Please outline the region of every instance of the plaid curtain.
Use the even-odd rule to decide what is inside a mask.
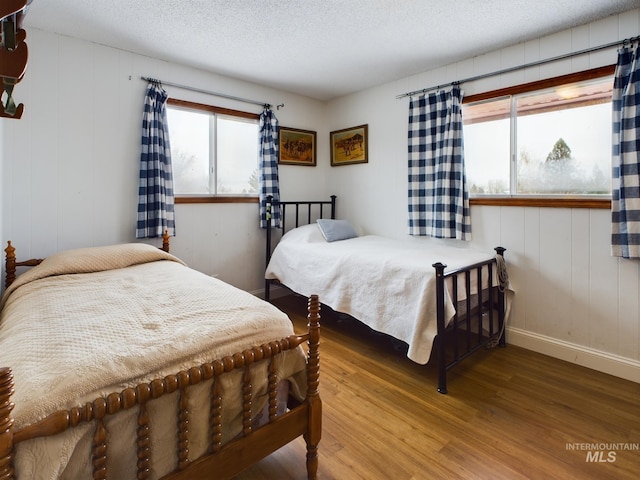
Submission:
[[[259,153],[260,175],[260,228],[267,228],[270,219],[273,227],[280,227],[280,217],[278,167],[278,121],[272,110],[265,108],[260,117],[259,128]],[[271,212],[267,212],[266,201],[266,197],[270,195],[273,197]]]
[[[142,127],[138,206],[136,238],[148,238],[161,237],[166,229],[171,236],[175,236],[174,203],[174,196],[170,146],[165,105],[168,95],[159,82],[149,82],[145,97]]]
[[[618,60],[615,72],[612,100],[612,255],[627,258],[640,258],[640,98],[640,71],[638,60],[640,53],[640,44],[634,49],[626,46],[618,51]]]
[[[415,235],[470,240],[471,234],[469,201],[464,166],[462,124],[462,93],[457,85],[448,89],[411,99],[409,109],[408,148],[408,191],[409,235]]]

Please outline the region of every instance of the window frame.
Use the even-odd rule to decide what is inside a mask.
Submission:
[[[565,195],[532,196],[526,195],[508,196],[486,195],[479,197],[469,197],[470,205],[501,206],[572,208],[611,209],[611,198],[594,198]],[[471,95],[463,99],[463,104],[472,103],[485,100],[497,99],[501,97],[510,96],[556,87],[560,85],[596,79],[615,74],[615,64],[597,68],[504,88]]]
[[[225,203],[259,203],[259,195],[245,195],[195,194],[187,195],[184,194],[180,195],[175,195],[175,204]],[[259,121],[260,115],[255,113],[247,112],[184,100],[172,98],[167,98],[167,105],[175,107],[205,112],[220,115],[232,116]]]

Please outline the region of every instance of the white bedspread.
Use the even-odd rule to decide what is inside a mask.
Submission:
[[[19,277],[3,296],[0,317],[0,365],[12,367],[15,383],[14,408],[15,428],[20,428],[55,411],[91,401],[99,396],[159,377],[292,334],[292,324],[284,313],[252,295],[187,267],[177,258],[147,245],[129,245],[83,249],[54,255]],[[57,436],[55,443],[39,439],[19,445],[16,462],[17,478],[78,478],[86,473],[88,448],[92,432],[89,427]],[[287,353],[288,360],[279,362],[279,379],[290,378],[298,396],[304,391],[304,353],[301,348]],[[191,453],[197,455],[204,452],[207,420],[193,411]],[[154,478],[175,466],[175,444],[170,444],[165,452],[155,452]],[[111,462],[111,478],[134,478],[127,469],[135,465],[135,449],[132,442],[125,454],[134,462],[125,468],[122,456]],[[224,432],[227,439],[239,432],[240,412],[224,411],[234,430]],[[152,444],[157,445],[176,427],[174,421],[163,429],[152,430]],[[242,396],[229,385],[239,379],[228,379],[225,401],[228,406]],[[130,417],[120,422],[127,428],[135,428],[134,408]],[[153,410],[176,398],[154,401],[149,404]],[[255,383],[258,394],[263,396],[266,386]],[[77,464],[66,464],[71,457],[78,458]],[[205,397],[207,389],[195,387]],[[254,408],[262,407],[257,397]]]
[[[445,272],[493,258],[496,254],[466,247],[438,246],[427,246],[425,242],[392,239],[370,235],[327,243],[314,223],[288,231],[275,248],[265,274],[267,279],[276,279],[292,290],[302,295],[319,294],[322,302],[337,311],[351,315],[377,331],[385,333],[409,344],[407,356],[417,363],[424,364],[428,362],[437,329],[434,263],[441,262],[447,265]],[[450,295],[446,290],[446,321],[450,320],[456,312]],[[464,288],[459,288],[458,300],[464,300]],[[472,293],[477,286],[472,285]],[[494,274],[494,285],[497,279]]]

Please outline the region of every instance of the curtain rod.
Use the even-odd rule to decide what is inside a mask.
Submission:
[[[158,82],[162,84],[162,85],[171,86],[178,88],[220,97],[261,106],[265,108],[270,108],[272,105],[266,102],[262,102],[229,95],[206,90],[179,84],[164,81],[152,78],[142,76],[141,79],[146,81],[153,82]],[[280,107],[284,107],[284,104],[280,104],[277,107],[278,111]]]
[[[524,65],[512,67],[497,71],[479,75],[439,85],[397,95],[396,99],[412,96],[420,93],[424,93],[450,86],[482,79],[507,73],[523,69],[569,58],[580,55],[586,54],[620,45],[625,45],[640,40],[640,36],[619,41],[566,54],[547,59],[532,62]]]

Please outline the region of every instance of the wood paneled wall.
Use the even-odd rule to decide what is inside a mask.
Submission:
[[[609,255],[610,215],[608,210],[573,208],[549,208],[510,206],[472,206],[472,244],[489,249],[499,245],[507,248],[506,257],[516,292],[507,340],[537,351],[640,382],[640,262],[616,259]],[[369,163],[349,170],[332,169],[329,182],[338,194],[338,215],[353,220],[366,232],[399,237],[407,235],[407,205],[406,148],[408,98],[396,99],[400,94],[504,69],[637,36],[640,31],[640,8],[548,36],[534,39],[476,57],[457,62],[330,102],[328,115],[329,130],[365,123],[369,124]],[[616,47],[461,85],[466,96],[616,63]]]
[[[1,123],[2,190],[0,242],[12,239],[20,257],[45,256],[62,249],[135,241],[135,233],[142,110],[146,83],[139,77],[144,76],[244,98],[266,100],[274,105],[283,103],[287,106],[276,113],[281,124],[322,132],[325,107],[318,101],[129,52],[36,29],[29,29],[30,62],[29,73],[21,83],[20,101],[29,106],[20,121]],[[181,204],[176,207],[176,238],[172,240],[172,250],[191,266],[249,291],[261,290],[264,283],[264,232],[259,229],[257,204]],[[280,173],[284,196],[307,194],[324,198],[323,172],[329,168],[328,162],[311,170],[287,165]],[[262,107],[167,86],[168,95],[177,98],[260,114]],[[318,145],[318,154],[328,158],[328,141]]]

